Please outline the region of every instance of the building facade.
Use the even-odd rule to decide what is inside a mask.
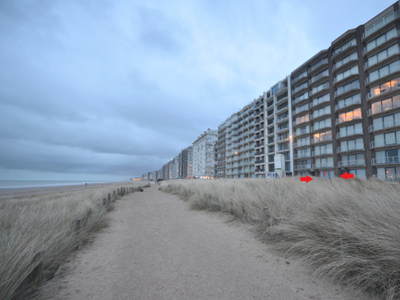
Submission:
[[[213,144],[217,139],[217,130],[208,129],[196,139],[192,146],[193,148],[193,156],[192,177],[201,178],[213,178]]]

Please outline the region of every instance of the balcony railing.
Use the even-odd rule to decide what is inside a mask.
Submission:
[[[339,102],[338,105],[335,105],[334,112],[336,112],[336,111],[353,105],[357,104],[361,104],[361,98],[354,98],[350,100],[345,102]]]
[[[297,114],[304,111],[308,111],[309,109],[309,105],[307,104],[299,107],[298,107],[294,110],[294,114]]]
[[[342,135],[339,131],[336,135],[336,139],[344,138],[347,137],[357,135],[363,135],[363,131],[361,128],[360,130],[356,129],[355,130],[351,132],[347,132],[343,134]]]
[[[355,38],[354,40],[352,40],[343,45],[339,48],[333,52],[332,57],[333,57],[341,53],[347,49],[349,48],[357,45]]]
[[[393,156],[391,157],[374,158],[371,160],[371,164],[374,165],[391,164],[399,164],[400,162],[400,156]]]
[[[329,74],[328,70],[327,70],[319,74],[316,74],[318,75],[312,77],[310,81],[310,85],[311,84],[315,82],[324,77],[328,77],[329,75]]]
[[[352,61],[354,61],[358,60],[357,53],[354,53],[355,55],[352,54],[337,62],[333,65],[332,69],[333,71],[343,66]]]
[[[332,161],[332,163],[330,162],[321,162],[319,163],[313,164],[313,169],[329,168],[333,168],[334,166]]]
[[[294,166],[294,169],[298,171],[303,170],[307,170],[311,169],[311,164],[304,164],[302,165],[298,165]]]
[[[353,118],[343,119],[340,118],[336,119],[335,124],[336,125],[342,124],[343,123],[352,121],[360,119],[362,119],[362,116],[354,116]]]
[[[330,136],[324,136],[317,138],[313,138],[311,141],[312,145],[313,144],[319,143],[327,141],[332,141],[332,137]]]
[[[388,138],[380,140],[370,142],[370,147],[371,149],[375,148],[391,146],[398,145],[400,145],[400,138],[396,138],[397,137],[393,138]]]
[[[376,177],[381,180],[388,181],[398,181],[400,178],[397,174],[385,174],[381,175],[377,175]]]
[[[303,158],[311,157],[311,154],[309,150],[308,152],[302,153],[294,154],[294,159],[298,159]]]
[[[358,74],[359,74],[358,68],[357,71],[353,71],[348,73],[348,75],[347,73],[345,77],[343,74],[343,77],[336,76],[334,79],[333,84],[334,82],[334,85],[343,80],[353,75]]]
[[[326,59],[323,59],[318,62],[308,69],[309,74],[310,73],[319,68],[320,66],[328,64],[328,58],[324,58]]]
[[[327,97],[323,96],[323,97],[316,99],[315,98],[311,104],[310,103],[310,108],[314,107],[318,105],[326,102],[330,102],[330,97]]]
[[[314,95],[319,92],[326,89],[329,89],[329,83],[324,83],[326,84],[323,84],[313,88],[311,92],[310,90],[310,96],[313,95]]]
[[[308,83],[306,81],[305,83],[295,88],[292,92],[292,94],[294,94],[300,91],[301,90],[302,90],[308,87]]]
[[[332,126],[332,125],[328,123],[327,125],[326,123],[319,125],[317,122],[315,125],[311,127],[311,132],[322,129],[327,128],[331,128]]]
[[[390,70],[380,70],[379,74],[375,76],[372,77],[370,74],[370,76],[366,78],[365,83],[367,85],[371,84],[370,83],[385,77],[389,75],[397,72],[400,71],[400,63],[397,64],[390,67]]]
[[[308,76],[306,72],[297,77],[292,80],[292,84],[294,84],[300,80]]]
[[[381,55],[376,55],[376,60],[372,60],[371,57],[364,65],[364,70],[365,70],[370,67],[377,64],[378,63],[385,60],[390,57],[396,55],[400,53],[400,50],[398,45],[395,45],[398,47],[393,48],[386,52],[386,55],[379,54]]]
[[[399,16],[400,9],[399,11],[389,13],[389,14],[380,19],[372,25],[365,29],[365,31],[362,36],[362,40],[363,39],[366,37],[367,37],[378,30],[391,22],[396,18]]]
[[[348,84],[346,85],[338,88],[334,95],[337,97],[349,91],[357,89],[360,89],[360,83],[358,82],[354,82],[350,84]]]
[[[376,106],[368,110],[368,116],[369,116],[383,112],[389,111],[400,107],[400,100],[397,100],[391,103],[387,103],[382,105]]]
[[[328,155],[333,154],[333,149],[323,148],[317,151],[313,151],[312,154],[313,158],[315,156]]]
[[[292,103],[292,105],[295,105],[300,102],[304,100],[307,100],[309,97],[307,92],[306,94],[304,94],[300,96],[295,98],[295,99]]]
[[[399,36],[399,32],[400,31],[396,30],[391,33],[386,35],[386,39],[379,42],[380,43],[375,43],[374,45],[370,44],[366,46],[363,50],[363,55],[365,55],[369,52],[376,48],[392,39],[396,38]]]
[[[363,143],[359,143],[361,144],[356,144],[344,146],[338,147],[337,150],[338,153],[347,152],[358,150],[364,150],[364,146]]]
[[[294,148],[303,147],[301,146],[306,146],[310,145],[310,140],[305,140],[307,141],[296,141],[298,142],[294,144]]]
[[[306,128],[308,129],[297,129],[295,133],[293,134],[294,138],[295,136],[299,136],[305,134],[309,134],[310,132],[310,128]]]
[[[365,166],[365,159],[358,159],[356,160],[349,160],[339,161],[338,163],[338,167],[343,167],[360,166]]]
[[[391,121],[388,121],[369,126],[369,131],[370,133],[376,131],[388,128],[392,128],[400,126],[400,119],[395,119]]]

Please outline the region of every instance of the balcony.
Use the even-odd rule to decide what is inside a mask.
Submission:
[[[400,100],[395,100],[394,102],[390,103],[382,104],[384,105],[374,106],[373,108],[369,109],[367,115],[370,116],[381,113],[393,110],[400,107]]]
[[[370,76],[366,78],[365,83],[367,85],[380,79],[384,79],[384,78],[396,73],[400,71],[400,61],[399,63],[390,67],[390,70],[380,70],[378,75],[371,76],[371,73]]]
[[[356,52],[352,54],[335,63],[332,68],[332,71],[338,71],[343,68],[351,62],[356,61],[358,61],[358,57]]]
[[[317,156],[328,155],[332,155],[333,153],[333,149],[323,148],[317,151],[313,151],[312,154],[313,157]]]
[[[354,144],[352,145],[342,146],[337,148],[337,152],[340,153],[355,151],[359,151],[360,150],[364,151],[364,145],[362,144]]]
[[[334,168],[334,164],[330,162],[321,162],[319,163],[313,164],[313,169],[331,168]]]
[[[298,121],[293,121],[293,126],[297,126],[304,123],[308,123],[310,122],[310,118],[308,117],[309,118],[304,118]]]
[[[386,174],[382,175],[377,175],[376,177],[381,180],[386,181],[398,181],[400,178],[397,174]]]
[[[374,158],[371,160],[371,164],[374,166],[377,165],[394,164],[399,164],[400,162],[400,156],[394,156],[390,157]]]
[[[318,74],[315,76],[313,76],[309,82],[310,86],[317,83],[318,82],[322,81],[323,78],[325,78],[329,77],[329,71],[327,70],[323,72]]]
[[[360,130],[355,130],[351,132],[348,132],[344,134],[340,134],[340,133],[339,131],[336,135],[336,139],[338,139],[336,140],[348,137],[352,137],[358,135],[363,135],[363,131],[362,129]]]
[[[300,96],[295,98],[292,102],[292,106],[296,105],[304,101],[309,99],[308,93],[306,93]]]
[[[349,51],[357,46],[357,45],[355,37],[354,39],[346,43],[339,48],[335,50],[332,54],[332,57],[335,57],[339,55],[339,54],[343,54],[349,52]]]
[[[350,84],[347,84],[343,86],[338,88],[334,95],[335,98],[339,96],[344,95],[350,92],[351,91],[355,90],[359,90],[360,88],[360,84],[358,81]]]
[[[297,87],[292,91],[292,96],[296,95],[295,94],[308,88],[308,85],[306,81],[305,83],[304,83]]]
[[[321,60],[312,66],[308,69],[308,72],[310,75],[315,72],[321,69],[323,68],[321,67],[328,65],[328,58],[325,58]]]
[[[317,138],[313,138],[311,141],[312,144],[315,144],[324,142],[328,141],[332,141],[332,137],[330,136],[324,136]]]
[[[308,77],[307,72],[305,72],[303,73],[297,77],[292,80],[292,85],[296,84],[297,83],[301,80]]]
[[[284,111],[282,110],[287,110],[288,109],[288,105],[280,107],[277,109],[277,112]]]
[[[294,159],[308,158],[311,157],[311,153],[309,150],[308,152],[302,153],[294,154]]]
[[[360,105],[361,103],[361,99],[360,97],[358,98],[354,98],[345,102],[343,101],[344,102],[339,101],[338,105],[335,105],[334,112],[336,112],[341,110],[345,108],[349,108],[356,105]]]
[[[338,163],[338,167],[352,167],[361,166],[365,166],[365,159],[358,159],[356,160],[349,160],[339,161]]]
[[[324,111],[319,112],[319,110],[314,111],[314,112],[310,117],[310,119],[314,121],[315,123],[315,120],[321,117],[327,116],[331,116],[331,113],[329,108],[329,112],[324,110]]]
[[[340,82],[344,80],[352,77],[356,75],[359,75],[359,71],[357,66],[357,70],[353,70],[347,73],[347,74],[341,73],[337,75],[334,79],[333,84],[335,85]],[[343,76],[338,76],[341,75],[343,74]]]
[[[315,107],[320,105],[321,104],[325,103],[330,102],[330,95],[328,94],[324,96],[317,99],[314,99],[312,103],[310,103],[310,108],[315,108]]]
[[[319,123],[315,123],[317,124],[313,124],[315,125],[311,127],[311,132],[312,132],[323,129],[330,128],[332,127],[332,125],[328,123],[329,124],[316,125]]]
[[[390,47],[390,49],[386,51],[386,54],[385,54],[381,52],[380,55],[375,55],[374,57],[370,57],[366,63],[364,65],[364,70],[366,70],[372,66],[373,66],[379,63],[383,63],[385,61],[389,58],[394,56],[400,54],[400,50],[398,45],[396,43],[395,47]]]
[[[307,134],[310,134],[310,128],[305,128],[307,129],[297,129],[295,133],[294,132],[293,137],[296,137]]]
[[[305,164],[303,165],[298,165],[294,166],[294,169],[297,171],[303,170],[307,170],[311,169],[311,164]]]
[[[335,124],[336,127],[337,125],[353,121],[357,120],[362,119],[362,116],[353,116],[353,118],[343,119],[339,119],[341,118],[336,119]]]
[[[388,139],[377,140],[379,141],[374,141],[370,142],[370,148],[373,149],[378,148],[395,146],[400,145],[400,138],[386,138]]]
[[[365,56],[369,53],[373,51],[374,49],[381,49],[380,45],[381,46],[384,47],[385,44],[389,44],[389,42],[399,37],[399,31],[397,30],[393,30],[395,31],[391,31],[388,35],[387,33],[385,39],[382,39],[382,41],[375,42],[374,44],[368,44],[363,50],[363,55]],[[378,51],[380,50],[376,50]]]
[[[395,120],[379,123],[381,124],[371,125],[369,127],[369,133],[370,133],[381,130],[386,129],[398,127],[400,126],[400,119],[393,119]]]
[[[298,142],[293,145],[295,149],[296,148],[302,147],[306,146],[309,146],[310,144],[310,140],[303,141],[299,140]]]
[[[397,18],[398,18],[400,10],[399,12],[399,10],[395,12],[393,11],[387,15],[380,19],[376,22],[367,28],[366,28],[364,34],[363,32],[362,38],[363,40],[379,30],[380,29],[385,27]]]
[[[278,124],[284,121],[284,120],[288,120],[288,117],[290,116],[286,115],[284,116],[282,116],[278,117],[278,118],[276,122],[276,124]]]
[[[308,104],[298,107],[295,107],[297,108],[293,111],[293,115],[295,115],[302,112],[307,111],[310,109]]]
[[[258,151],[260,152],[256,152],[255,155],[256,156],[264,155],[266,153],[263,151]]]
[[[327,83],[329,82],[325,83],[313,88],[310,92],[309,94],[310,96],[314,96],[314,97],[323,92],[324,91],[329,90],[329,83]]]

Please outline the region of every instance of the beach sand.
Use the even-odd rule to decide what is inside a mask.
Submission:
[[[75,254],[74,258],[61,268],[57,279],[42,288],[42,299],[119,299],[280,299],[284,300],[299,299],[317,299],[321,300],[338,299],[373,299],[354,291],[344,290],[343,286],[328,285],[315,278],[302,266],[301,262],[272,253],[266,245],[255,238],[250,226],[237,222],[227,222],[230,217],[219,213],[211,213],[204,211],[193,211],[189,209],[189,204],[180,200],[176,196],[160,192],[157,185],[152,185],[141,193],[134,193],[124,197],[116,203],[115,210],[109,213],[110,226],[96,235],[93,243]]]

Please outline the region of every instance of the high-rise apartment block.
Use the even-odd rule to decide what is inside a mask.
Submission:
[[[208,129],[195,140],[192,145],[193,149],[193,157],[192,176],[198,178],[213,178],[213,144],[217,139],[217,130]]]
[[[397,180],[400,175],[400,19],[399,1],[388,8],[363,25],[349,30],[333,41],[329,48],[321,51],[305,62],[284,79],[278,82],[256,99],[228,118],[211,134],[205,133],[193,143],[193,176],[202,176],[210,178],[212,173],[212,142],[216,139],[214,158],[216,163],[214,178],[256,178],[299,175],[312,175],[327,178],[340,175],[345,172],[351,173],[359,177],[368,177],[375,176],[383,180]]]

